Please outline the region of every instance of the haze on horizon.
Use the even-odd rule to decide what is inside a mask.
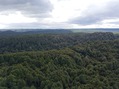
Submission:
[[[10,29],[31,28],[73,28],[119,28],[119,12],[118,14],[119,8],[119,0],[18,0],[0,0],[0,29]]]

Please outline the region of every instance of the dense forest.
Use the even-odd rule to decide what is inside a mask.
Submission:
[[[104,40],[112,40],[118,38],[119,38],[118,36],[114,35],[114,34],[109,32],[105,33],[98,32],[96,33],[75,33],[59,34],[42,34],[26,35],[10,36],[0,37],[0,53],[16,52],[31,51],[39,51],[43,50],[60,49],[66,47],[70,47],[76,45],[81,44],[92,41],[101,40],[99,41]]]
[[[27,35],[38,34],[61,34],[70,33],[74,33],[70,30],[58,29],[17,29],[16,32],[14,28],[14,30],[6,29],[7,30],[3,29],[3,31],[0,31],[0,37],[11,36],[23,35]],[[4,30],[5,30],[5,31],[4,32]]]
[[[97,32],[99,33],[79,33],[57,34],[43,34],[25,35],[0,37],[0,89],[119,89],[119,36],[112,33],[107,32],[105,33]]]

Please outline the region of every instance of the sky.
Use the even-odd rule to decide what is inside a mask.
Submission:
[[[44,29],[53,28],[63,28],[67,29],[74,28],[119,28],[119,0],[0,0],[0,29],[13,29],[40,28]]]

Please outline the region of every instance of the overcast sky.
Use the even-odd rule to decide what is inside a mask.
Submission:
[[[113,28],[111,27],[118,28],[119,26],[119,0],[0,0],[0,28],[42,28]]]

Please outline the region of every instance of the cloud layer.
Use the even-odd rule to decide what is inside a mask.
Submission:
[[[84,11],[81,15],[75,18],[71,19],[70,20],[69,22],[73,24],[74,24],[85,25],[83,26],[87,25],[98,24],[103,24],[101,23],[105,20],[113,19],[113,23],[114,23],[114,18],[115,20],[119,18],[119,12],[118,14],[119,8],[119,1],[117,0],[113,0],[115,1],[111,1],[107,3],[105,4],[107,5],[102,6],[104,5],[96,6],[92,6],[88,7],[88,9]],[[115,22],[116,24],[117,22],[118,21]]]
[[[77,28],[100,27],[119,27],[119,12],[118,14],[119,8],[119,0],[0,0],[0,28]]]
[[[51,11],[53,8],[53,7],[49,0],[0,0],[0,8],[1,14],[7,14],[15,12],[15,11],[19,11],[23,14],[27,16],[34,17],[45,17],[49,15],[49,11],[50,13]]]

